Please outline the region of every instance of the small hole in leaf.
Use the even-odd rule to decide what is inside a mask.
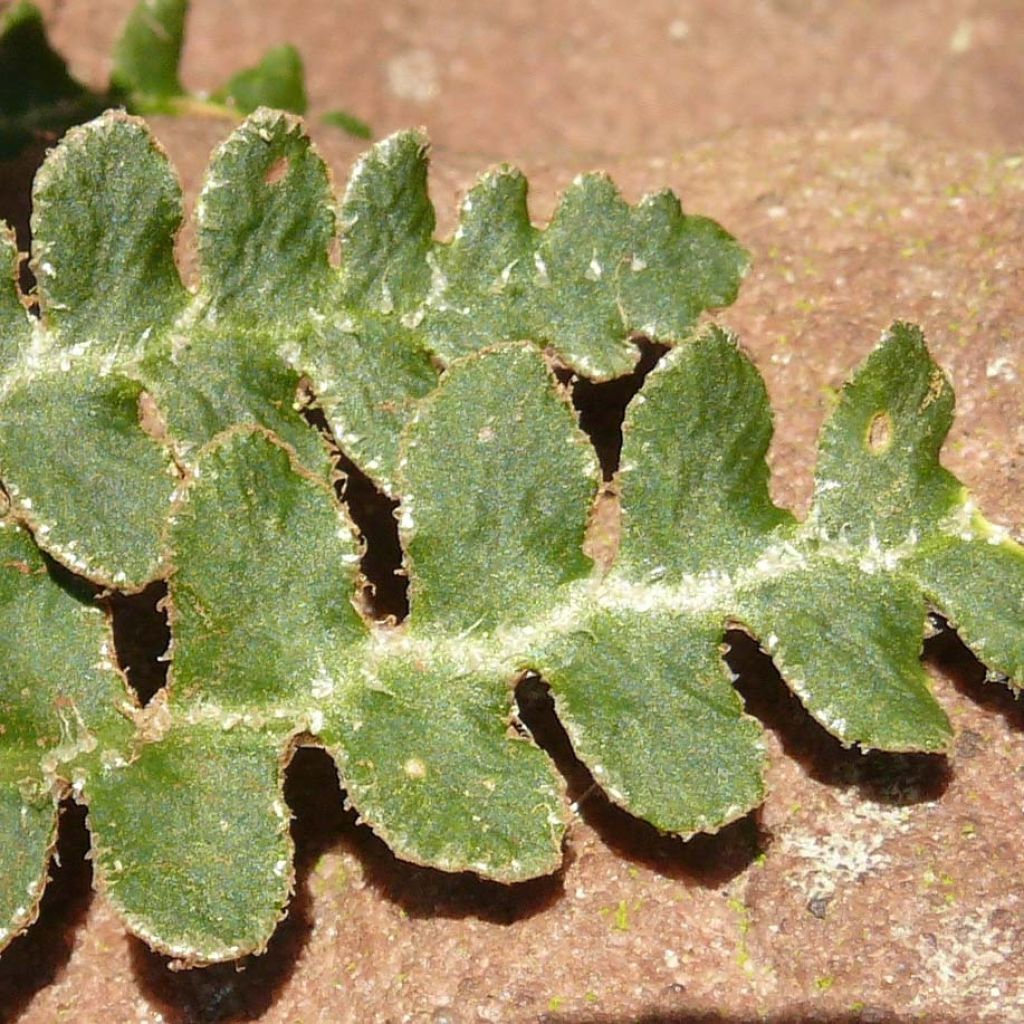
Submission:
[[[265,185],[272,186],[282,181],[288,173],[290,165],[287,157],[280,157],[269,167],[264,177]]]
[[[880,411],[873,416],[868,427],[867,440],[869,450],[875,454],[880,454],[887,450],[891,443],[893,434],[893,424],[890,414],[885,411]]]

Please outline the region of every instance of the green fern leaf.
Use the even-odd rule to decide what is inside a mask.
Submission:
[[[3,656],[0,660],[0,867],[0,951],[35,918],[47,877],[47,868],[56,838],[58,801],[72,793],[80,796],[87,779],[113,769],[129,756],[133,731],[129,718],[134,704],[113,664],[113,638],[102,611],[87,596],[57,585],[29,534],[6,518],[0,520],[0,635],[3,639]]]
[[[669,212],[664,232],[642,239],[653,274],[673,276],[673,291],[627,294],[611,282],[588,282],[581,264],[582,293],[568,287],[531,285],[528,313],[496,304],[489,277],[475,292],[457,241],[450,246],[433,241],[434,213],[426,193],[425,143],[415,133],[400,134],[374,148],[355,170],[342,206],[343,265],[339,273],[329,262],[336,231],[329,174],[296,119],[265,110],[248,119],[214,156],[197,208],[200,280],[194,294],[185,290],[174,267],[173,238],[182,220],[180,188],[143,123],[114,112],[71,132],[42,168],[34,188],[34,267],[38,277],[41,326],[19,310],[13,283],[7,284],[3,349],[8,368],[0,398],[0,469],[18,514],[49,553],[83,575],[106,585],[136,589],[163,572],[158,539],[176,488],[204,443],[237,423],[259,423],[293,447],[306,467],[328,477],[331,452],[302,416],[307,381],[344,453],[388,491],[394,491],[399,433],[415,405],[437,383],[437,359],[458,354],[450,333],[432,313],[440,262],[458,279],[459,308],[478,312],[497,340],[530,335],[576,359],[607,373],[628,369],[636,353],[625,339],[645,321],[664,328],[670,341],[710,302],[730,301],[747,262],[741,248],[710,222]],[[522,208],[519,229],[535,248],[550,234],[548,257],[554,269],[594,250],[610,265],[628,260],[641,243],[621,227],[648,216],[646,203],[633,213],[604,186],[611,213],[598,206],[586,224],[562,213],[546,234],[530,226]],[[630,316],[603,316],[600,337],[589,319],[597,307],[632,309]],[[485,334],[459,343],[482,345]],[[665,321],[664,309],[684,310]]]
[[[15,242],[1,235],[0,338],[0,468],[12,520],[0,532],[0,614],[5,656],[0,681],[0,825],[5,826],[0,942],[30,921],[54,835],[54,802],[69,791],[88,804],[97,878],[131,930],[188,964],[227,960],[265,948],[295,881],[282,775],[297,744],[319,744],[332,754],[350,803],[400,858],[511,883],[557,870],[570,814],[561,780],[544,752],[516,729],[515,682],[530,671],[546,680],[575,750],[613,801],[662,830],[685,836],[722,827],[764,799],[762,728],[745,714],[721,656],[727,626],[740,625],[756,637],[808,711],[843,743],[894,751],[944,751],[951,731],[919,661],[928,607],[942,611],[981,659],[1016,688],[1024,681],[1024,551],[983,518],[938,458],[952,415],[952,390],[915,327],[895,324],[845,388],[821,435],[814,505],[804,523],[771,502],[766,454],[773,423],[762,379],[731,336],[716,327],[689,334],[701,308],[731,299],[746,258],[729,236],[663,195],[629,208],[603,177],[579,179],[544,232],[529,224],[522,176],[501,168],[471,191],[452,242],[435,241],[422,138],[407,132],[376,146],[355,170],[342,204],[342,268],[329,261],[335,230],[328,173],[293,118],[259,111],[215,155],[198,208],[200,282],[191,293],[176,278],[172,247],[181,201],[167,164],[139,122],[113,114],[70,134],[37,183],[36,254],[42,322],[28,320],[15,284]],[[677,342],[633,400],[626,417],[621,476],[621,546],[609,571],[598,571],[583,550],[600,480],[596,458],[546,360],[604,377],[631,366],[630,334],[641,329]],[[360,543],[331,486],[328,450],[300,415],[303,393],[314,395],[341,448],[400,498],[399,527],[411,587],[405,623],[369,622],[356,602]],[[167,686],[143,710],[126,699],[99,611],[47,576],[37,544],[84,575],[127,591],[166,574],[174,655]]]
[[[265,943],[288,894],[288,847],[281,818],[281,768],[295,742],[323,744],[334,756],[350,802],[401,858],[511,882],[556,869],[568,816],[561,785],[541,751],[508,731],[515,679],[532,670],[546,679],[577,753],[614,801],[663,830],[685,835],[719,828],[762,801],[764,753],[759,724],[745,715],[721,657],[726,624],[740,623],[758,638],[809,711],[844,743],[897,751],[942,751],[951,733],[919,663],[927,600],[958,622],[971,621],[964,639],[1019,685],[1024,631],[1024,564],[1020,550],[971,511],[961,489],[927,485],[942,477],[934,441],[948,425],[948,386],[913,328],[896,325],[848,386],[822,436],[818,501],[804,524],[770,503],[764,454],[772,432],[763,383],[730,336],[713,329],[673,351],[640,392],[627,417],[621,555],[607,576],[596,574],[581,550],[598,481],[596,461],[535,347],[505,344],[456,361],[402,434],[402,531],[411,582],[411,613],[404,626],[366,625],[349,603],[358,548],[328,493],[271,434],[232,430],[204,449],[169,534],[175,658],[163,736],[143,746],[139,759],[105,775],[87,793],[102,855],[96,867],[127,921],[153,943],[192,960],[229,958]],[[228,826],[187,842],[180,833],[195,804]],[[168,803],[165,819],[133,829],[156,784]],[[991,588],[946,598],[985,558]],[[881,507],[864,475],[889,481],[892,501]],[[891,434],[882,447],[869,426],[880,413],[891,418]],[[854,530],[831,516],[847,487]],[[233,859],[238,829],[247,829],[247,861]],[[240,595],[235,581],[243,572],[253,584]]]

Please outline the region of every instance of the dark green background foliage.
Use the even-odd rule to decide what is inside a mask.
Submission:
[[[0,14],[0,160],[12,158],[33,141],[53,142],[72,126],[84,122],[116,104],[135,114],[172,114],[199,112],[233,118],[266,106],[305,115],[308,106],[303,60],[293,45],[283,43],[268,50],[256,66],[239,71],[209,97],[188,93],[179,77],[189,0],[140,0],[131,13],[114,48],[110,83],[105,89],[94,90],[72,78],[63,59],[49,44],[40,10],[29,0],[17,0]],[[343,109],[324,113],[322,120],[358,138],[369,139],[372,131],[364,121]]]

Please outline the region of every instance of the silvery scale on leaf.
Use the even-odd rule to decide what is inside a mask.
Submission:
[[[1024,562],[1018,545],[984,519],[938,457],[954,411],[951,387],[914,326],[895,324],[852,377],[821,434],[813,509],[803,523],[770,501],[765,455],[773,426],[762,378],[730,334],[697,318],[734,299],[748,256],[718,224],[684,213],[670,192],[628,205],[604,176],[577,178],[545,229],[530,224],[524,177],[508,166],[487,173],[466,196],[453,239],[435,240],[424,138],[405,132],[380,142],[355,166],[336,221],[329,174],[295,118],[261,109],[215,153],[197,206],[198,286],[185,288],[174,265],[173,239],[182,219],[180,187],[143,123],[113,112],[69,133],[40,171],[34,191],[34,259],[41,319],[26,314],[14,280],[18,256],[9,231],[0,240],[5,283],[0,294],[0,477],[10,504],[0,530],[0,829],[0,947],[35,917],[55,837],[57,801],[69,795],[88,806],[97,882],[134,933],[189,964],[231,959],[265,948],[295,884],[283,774],[296,743],[320,744],[333,756],[349,801],[400,858],[511,883],[558,870],[570,815],[561,778],[542,749],[509,729],[515,681],[529,670],[544,678],[575,750],[613,801],[668,833],[716,831],[764,798],[762,727],[745,713],[720,654],[727,625],[740,624],[758,640],[811,715],[844,743],[892,751],[944,751],[951,731],[919,661],[928,607],[940,609],[986,666],[1016,687],[1024,680]],[[552,359],[593,380],[631,371],[638,334],[673,345],[627,409],[621,472],[621,544],[612,567],[597,569],[583,550],[600,479],[596,457],[550,367]],[[356,601],[361,543],[332,487],[332,448],[302,415],[304,401],[320,408],[333,445],[397,500],[412,610],[403,624],[369,622]],[[54,581],[42,552],[91,582],[128,592],[167,577],[173,645],[168,686],[141,708],[117,667],[110,626],[99,606]],[[328,255],[340,234],[341,268]]]

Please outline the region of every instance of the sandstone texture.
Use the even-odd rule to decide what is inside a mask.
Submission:
[[[342,105],[370,122],[376,134],[423,123],[434,141],[432,187],[443,230],[450,229],[458,198],[488,164],[510,160],[528,171],[536,220],[549,215],[559,190],[581,171],[604,167],[630,199],[670,185],[688,210],[717,218],[751,250],[755,262],[737,303],[717,318],[738,332],[766,378],[778,425],[771,455],[776,499],[805,510],[809,500],[815,436],[837,387],[895,318],[919,322],[958,394],[958,419],[943,456],[993,520],[1024,536],[1024,8],[1014,0],[857,0],[853,2],[609,0],[393,0],[265,4],[252,0],[195,0],[184,70],[190,88],[213,87],[275,42],[293,41],[307,60],[312,131],[340,186],[362,144],[316,122],[318,113]],[[267,955],[246,964],[177,973],[124,930],[101,896],[90,894],[83,814],[67,812],[60,861],[39,922],[0,961],[0,1021],[198,1024],[223,1021],[313,1022],[666,1022],[1024,1022],[1024,709],[946,632],[926,641],[925,661],[958,735],[948,759],[846,752],[807,717],[752,642],[734,633],[729,658],[748,708],[769,730],[771,792],[762,810],[719,834],[685,843],[661,836],[612,807],[573,758],[542,705],[536,712],[579,806],[561,876],[509,888],[403,865],[344,810],[325,756],[302,751],[288,779],[300,865],[300,890]],[[55,42],[86,81],[103,82],[110,46],[130,0],[45,3]],[[231,129],[221,120],[160,118],[153,122],[193,201],[210,151]],[[0,172],[4,215],[24,216],[24,165]],[[188,231],[181,241],[182,265],[190,267]]]

